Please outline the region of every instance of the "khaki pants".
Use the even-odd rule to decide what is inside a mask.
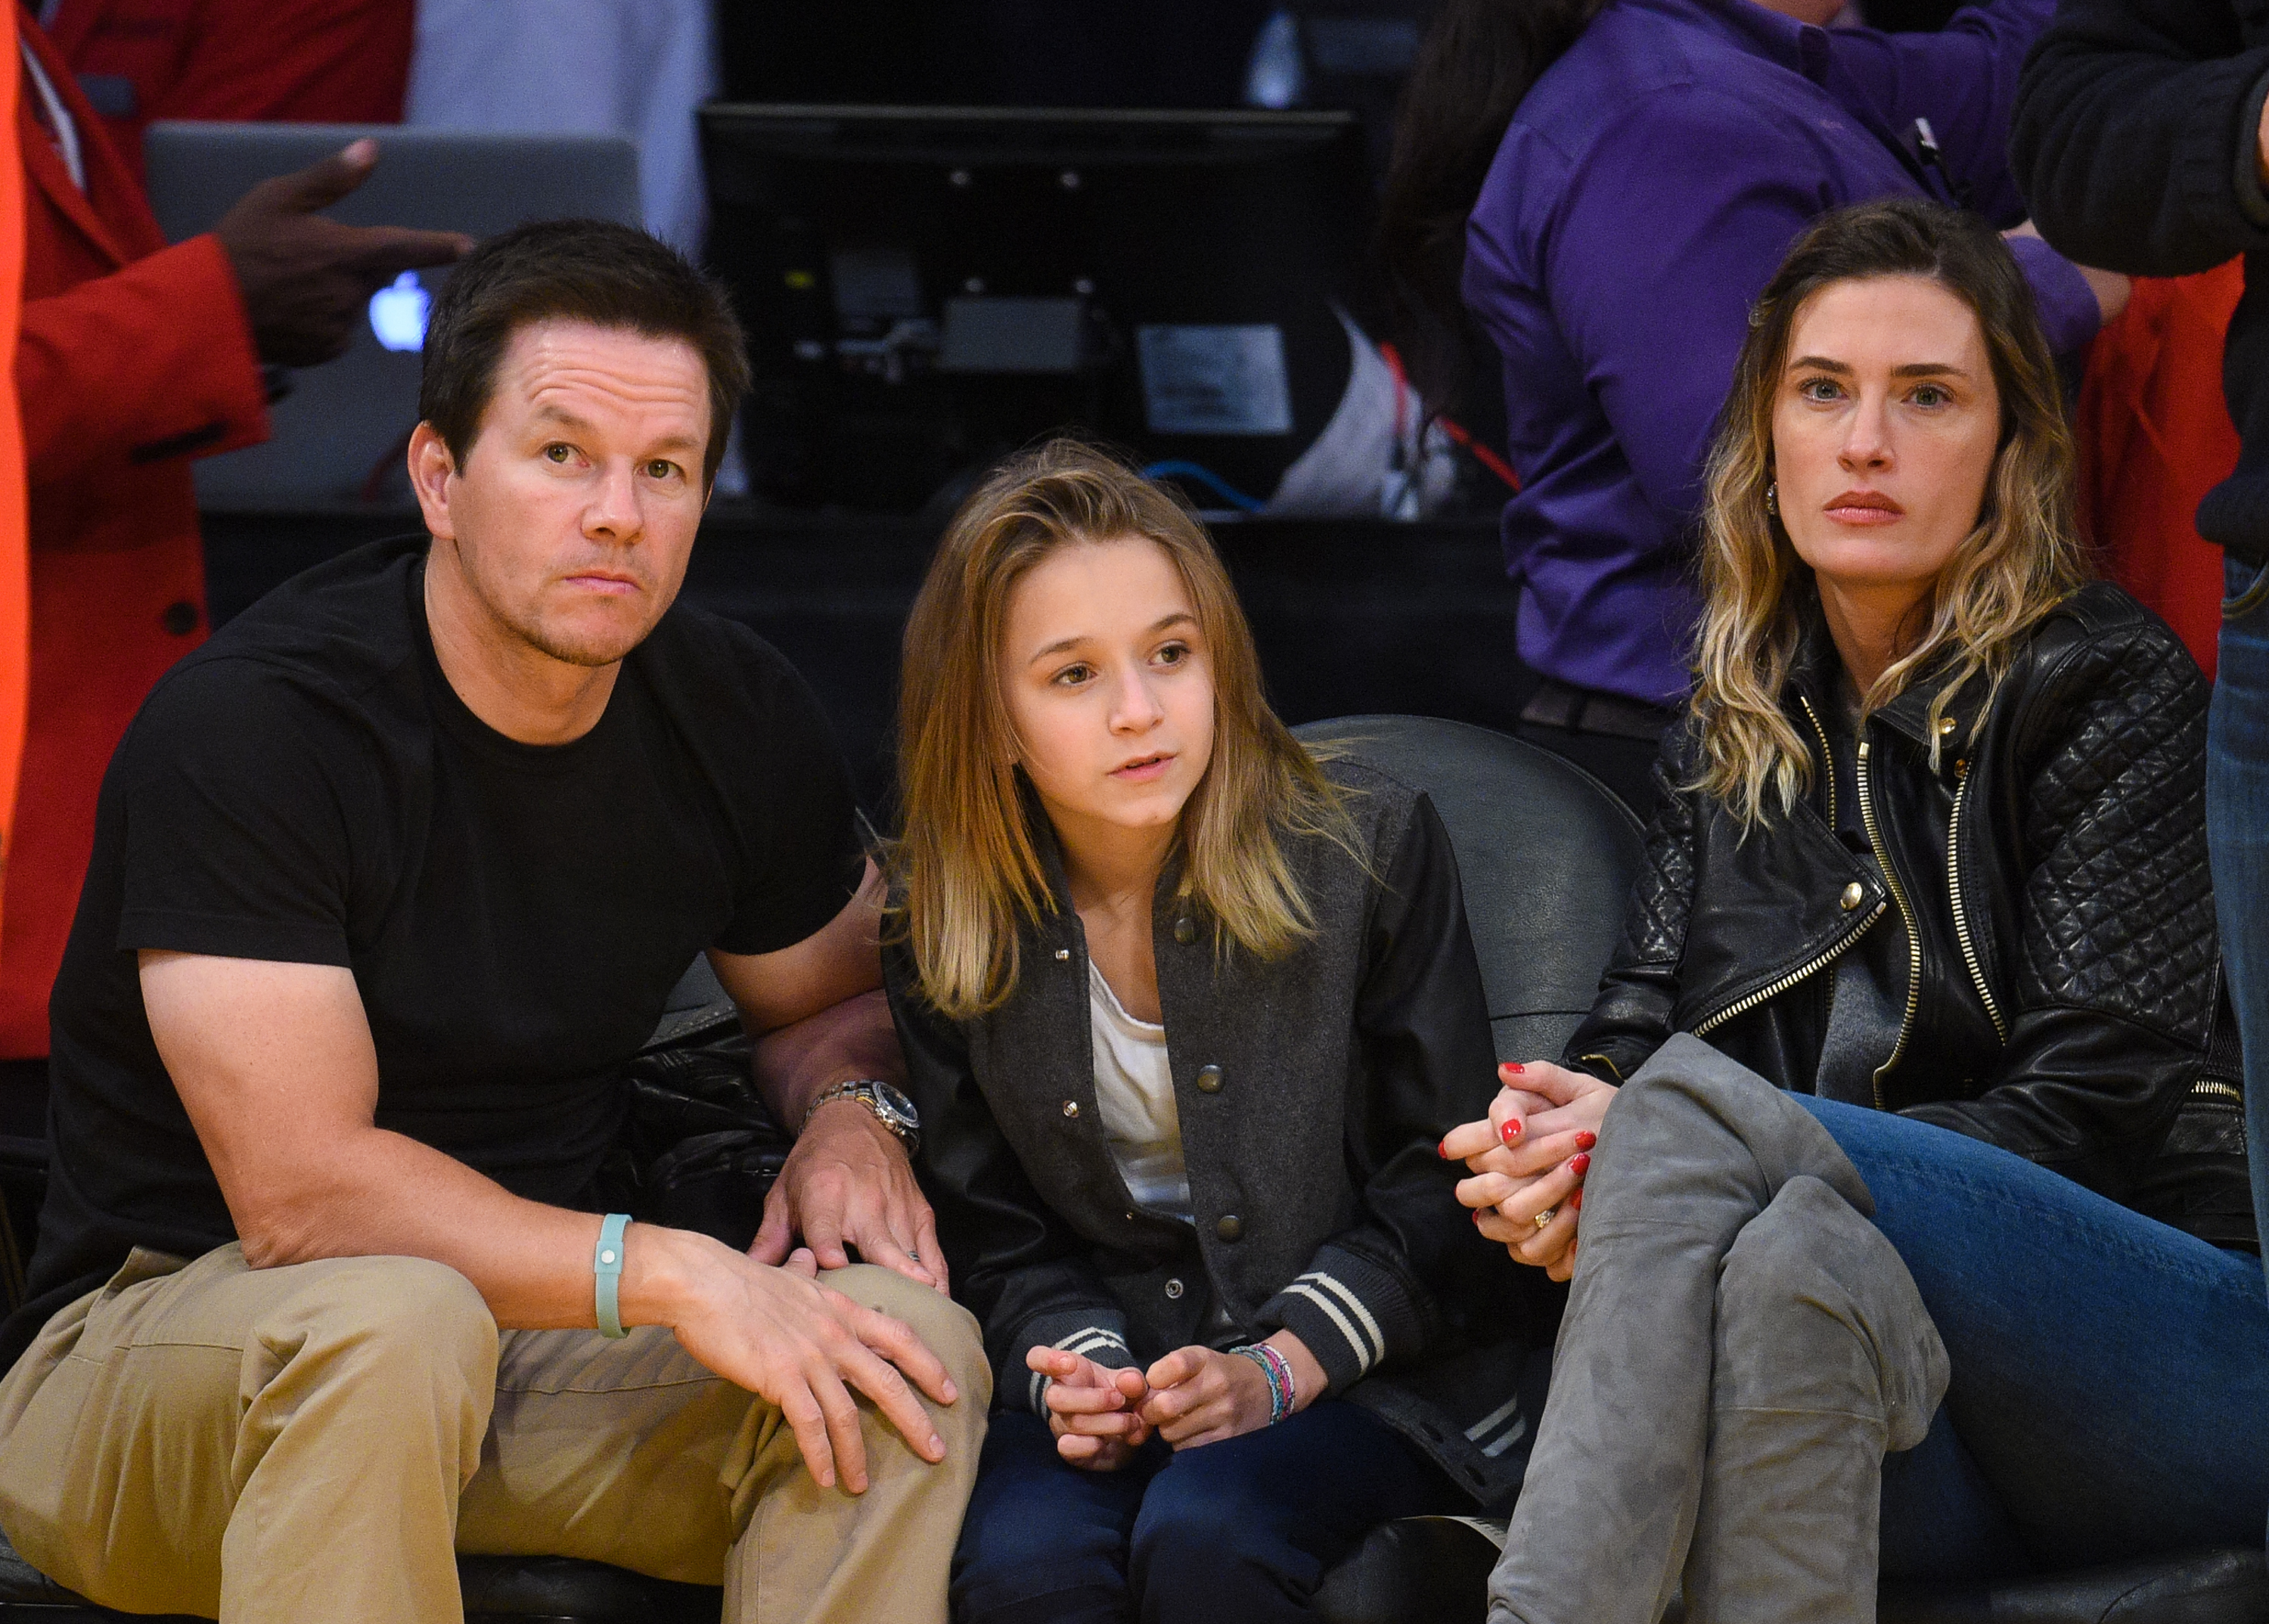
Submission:
[[[34,1568],[104,1606],[132,1613],[194,1613],[234,1624],[446,1624],[462,1616],[453,1553],[588,1557],[671,1580],[726,1584],[726,1624],[856,1619],[944,1622],[949,1562],[977,1466],[991,1384],[973,1319],[941,1296],[875,1266],[839,1271],[829,1282],[856,1300],[905,1320],[945,1363],[961,1394],[953,1406],[930,1406],[949,1456],[928,1465],[862,1400],[870,1488],[858,1497],[814,1483],[778,1410],[695,1362],[663,1327],[642,1327],[618,1341],[577,1331],[502,1332],[467,1280],[443,1265],[403,1258],[345,1259],[254,1272],[233,1244],[189,1263],[138,1251],[107,1287],[58,1313],[0,1386],[0,1527]]]

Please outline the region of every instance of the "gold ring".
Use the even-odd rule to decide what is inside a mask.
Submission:
[[[1534,1215],[1534,1222],[1536,1229],[1541,1231],[1548,1228],[1557,1215],[1557,1207],[1548,1207]]]

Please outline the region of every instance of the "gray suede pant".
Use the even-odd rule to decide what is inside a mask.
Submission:
[[[1945,1351],[1903,1262],[1872,1223],[1873,1199],[1842,1150],[1803,1107],[1696,1037],[1674,1037],[1624,1088],[1607,1114],[1585,1185],[1578,1260],[1536,1447],[1491,1586],[1490,1624],[1653,1624],[1681,1602],[1690,1624],[1874,1624],[1882,1458],[1921,1442],[1948,1380]]]

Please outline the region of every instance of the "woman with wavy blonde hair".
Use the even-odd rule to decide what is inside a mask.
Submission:
[[[2045,342],[2008,247],[1979,219],[1900,199],[1830,213],[1799,240],[1758,302],[1711,463],[1696,690],[1657,770],[1661,795],[1623,938],[1561,1064],[1534,1062],[1446,1147],[1474,1173],[1459,1190],[1488,1234],[1572,1286],[1535,1455],[1492,1587],[1494,1624],[1652,1624],[1682,1591],[1689,1621],[1874,1620],[1879,1576],[1992,1579],[2260,1539],[2269,1505],[2269,1316],[2247,1188],[2236,1056],[2221,984],[2202,812],[2206,685],[2168,628],[2113,586],[2083,582],[2072,512],[2073,457]]]
[[[966,1620],[1303,1619],[1321,1574],[1374,1524],[1412,1512],[1474,1509],[1510,1495],[1529,1428],[1519,1387],[1529,1346],[1517,1275],[1458,1209],[1440,1135],[1487,1104],[1495,1056],[1448,838],[1423,794],[1351,758],[1315,758],[1268,709],[1250,634],[1217,555],[1196,521],[1162,491],[1093,448],[1060,440],[1009,461],[968,499],[942,541],[907,629],[900,720],[903,833],[891,860],[898,926],[885,967],[921,1127],[919,1157],[958,1297],[979,1316],[996,1370],[995,1410],[954,1569],[953,1610]]]

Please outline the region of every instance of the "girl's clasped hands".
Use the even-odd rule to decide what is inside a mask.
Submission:
[[[1259,1363],[1242,1355],[1192,1346],[1175,1350],[1142,1369],[1106,1368],[1081,1355],[1060,1349],[1033,1348],[1027,1355],[1028,1368],[1051,1378],[1044,1399],[1061,1458],[1092,1471],[1112,1471],[1121,1466],[1156,1433],[1179,1451],[1250,1433],[1270,1422],[1272,1412],[1269,1382]],[[1303,1347],[1292,1355],[1294,1366],[1316,1369]],[[1320,1371],[1317,1369],[1305,1399],[1321,1388]]]

